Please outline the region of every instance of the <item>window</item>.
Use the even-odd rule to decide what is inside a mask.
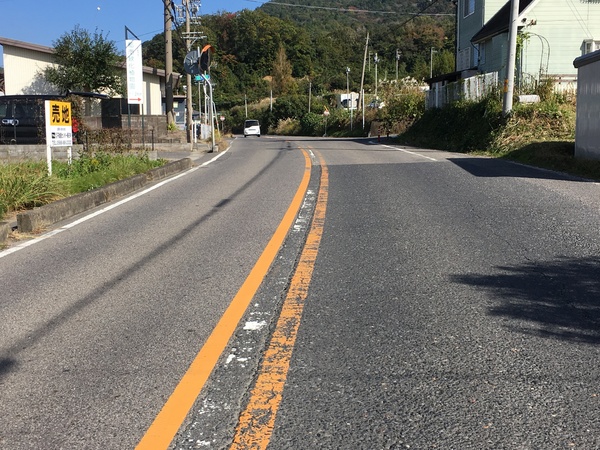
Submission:
[[[476,46],[478,50],[478,66],[481,65],[485,65],[486,61],[486,45],[485,43],[481,43]]]
[[[471,57],[471,48],[470,46],[466,48],[459,50],[458,55],[457,66],[457,70],[460,71],[470,69],[472,66],[470,59]]]
[[[463,6],[463,17],[466,17],[474,13],[475,9],[475,0],[462,0]]]

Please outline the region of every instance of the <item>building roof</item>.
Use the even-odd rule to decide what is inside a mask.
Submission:
[[[40,52],[40,53],[53,54],[55,50],[51,47],[45,46],[16,40],[2,37],[0,37],[0,45],[5,46],[9,46]],[[152,74],[156,75],[160,77],[165,77],[165,70],[153,68],[147,66],[143,66],[143,72],[148,74]],[[175,77],[178,78],[180,74],[174,74]],[[123,67],[126,65],[123,63]]]
[[[478,32],[471,38],[471,42],[476,43],[489,39],[497,35],[508,32],[510,20],[511,8],[511,1],[508,1]],[[537,0],[519,0],[519,15],[533,3],[537,2]]]
[[[592,52],[579,57],[574,60],[573,64],[575,68],[579,69],[579,68],[587,65],[593,63],[600,61],[600,50],[599,50]]]

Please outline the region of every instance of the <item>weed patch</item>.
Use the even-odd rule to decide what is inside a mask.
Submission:
[[[145,154],[114,154],[102,152],[82,154],[70,164],[59,161],[52,161],[52,176],[48,176],[46,162],[28,162],[13,164],[0,165],[0,220],[10,213],[44,205],[68,196],[98,188],[115,181],[121,180],[146,171],[164,164],[164,160],[153,161]]]

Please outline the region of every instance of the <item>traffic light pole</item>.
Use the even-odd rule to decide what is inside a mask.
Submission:
[[[211,131],[211,136],[212,140],[211,151],[212,153],[215,149],[215,137],[214,122],[213,105],[214,107],[213,98],[213,88],[211,83],[208,79],[206,82],[208,84],[209,88],[209,92],[210,100],[209,102],[210,106],[210,110],[209,114]]]

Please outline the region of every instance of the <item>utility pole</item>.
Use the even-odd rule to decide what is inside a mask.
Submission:
[[[375,77],[375,98],[377,101],[378,97],[377,91],[378,87],[378,76],[377,67],[379,60],[378,55],[376,52],[374,57]]]
[[[193,109],[192,96],[192,77],[190,73],[186,73],[186,83],[187,87],[186,92],[186,139],[188,143],[193,143],[192,134]],[[191,51],[190,26],[190,15],[189,0],[183,0],[183,5],[185,12],[185,19],[186,53]]]
[[[192,24],[197,27],[200,23],[199,15],[200,7],[199,0],[182,0],[181,6],[175,6],[178,29],[185,23],[185,31],[181,34],[185,41],[187,55],[183,65],[187,61],[194,69],[190,68],[186,69],[186,121],[185,119],[187,143],[193,144],[195,139],[193,132],[193,113],[194,109],[193,104],[193,84],[192,75],[197,78],[200,71],[200,60],[202,55],[199,48],[195,51],[192,51],[192,46],[197,40],[205,37],[198,31],[191,31]],[[201,111],[201,104],[200,89],[198,89],[198,110]],[[192,60],[197,57],[197,61]]]
[[[509,29],[509,46],[507,66],[507,74],[504,83],[503,116],[506,117],[511,113],[513,104],[514,82],[514,77],[516,62],[516,54],[518,30],[519,0],[512,0]]]
[[[398,82],[398,76],[399,62],[401,53],[399,49],[396,49],[396,82]]]
[[[434,51],[434,47],[430,47],[430,78],[432,78],[433,74],[433,54],[438,52],[435,49]]]
[[[365,70],[367,62],[368,49],[369,39],[369,33],[367,33],[364,55],[362,71],[360,87],[360,98],[359,105],[362,105],[364,110],[364,84]],[[370,63],[370,58],[369,60],[369,65]],[[364,120],[364,116],[363,114],[363,118]]]
[[[352,130],[353,127],[352,124],[353,119],[352,114],[352,107],[350,94],[349,89],[349,78],[350,68],[346,66],[347,86],[347,96],[346,103],[350,113],[350,129]]]
[[[173,65],[172,42],[172,0],[163,0],[164,6],[164,24],[165,46],[165,107],[168,125],[174,124],[173,101]]]

